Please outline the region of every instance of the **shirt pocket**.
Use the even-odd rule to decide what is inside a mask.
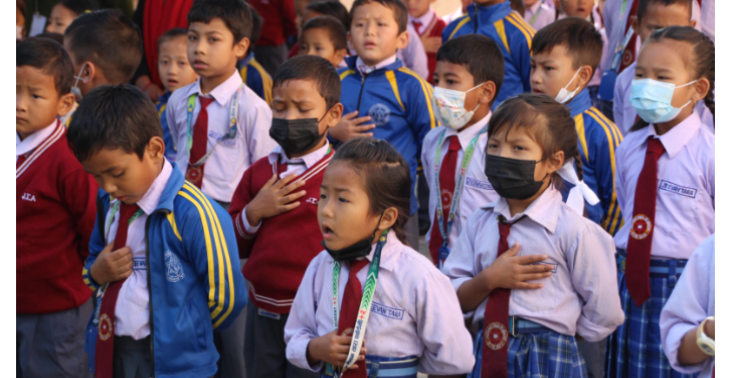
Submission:
[[[531,283],[542,283],[543,287],[539,289],[515,290],[511,290],[511,297],[516,304],[534,313],[553,310],[555,308],[559,298],[561,296],[560,289],[558,282],[558,270],[565,269],[556,263],[548,260],[536,264],[546,264],[553,267],[553,274],[549,277],[534,281],[528,281]]]
[[[680,225],[690,226],[696,224],[697,220],[698,205],[699,201],[698,197],[702,194],[698,184],[692,183],[688,183],[677,180],[672,181],[661,179],[658,181],[657,200],[655,219],[657,227],[666,229],[670,233],[686,229]]]

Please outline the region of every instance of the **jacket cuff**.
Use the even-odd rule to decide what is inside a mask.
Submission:
[[[82,273],[83,278],[84,282],[92,291],[98,289],[100,285],[97,284],[93,279],[90,274],[89,270],[85,267],[84,266]]]

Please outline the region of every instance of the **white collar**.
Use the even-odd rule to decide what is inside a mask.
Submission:
[[[59,121],[56,118],[53,123],[46,127],[37,131],[30,135],[22,141],[16,131],[16,157],[26,154],[32,151],[36,148],[53,133],[56,128],[56,126]]]
[[[417,21],[421,23],[421,27],[416,30],[420,35],[421,31],[420,29],[425,30],[432,21],[435,16],[434,10],[430,9],[422,16],[417,18],[416,18],[409,16],[409,23],[413,24],[414,21]],[[415,24],[414,27],[415,29]]]
[[[325,144],[320,148],[303,156],[289,159],[281,146],[277,145],[268,156],[269,161],[271,165],[277,164],[277,162],[285,163],[296,162],[304,162],[306,169],[309,169],[326,156],[329,150],[329,143],[325,136]]]
[[[358,55],[356,62],[356,66],[362,75],[368,74],[375,70],[377,70],[390,65],[396,62],[397,57],[398,56],[394,55],[378,63],[373,66],[367,66]]]
[[[236,70],[228,79],[212,90],[206,95],[202,94],[201,82],[202,78],[199,78],[190,88],[188,95],[196,94],[203,97],[213,98],[221,106],[226,106],[236,91],[240,88],[243,83],[240,73]]]
[[[159,204],[160,199],[172,173],[172,166],[165,157],[163,164],[163,168],[143,197],[136,203],[148,216],[156,209]]]

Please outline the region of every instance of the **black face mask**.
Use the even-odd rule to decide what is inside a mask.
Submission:
[[[299,119],[295,119],[291,120],[279,118],[273,118],[271,127],[269,133],[270,137],[274,140],[281,146],[288,156],[301,154],[314,147],[321,141],[325,134],[319,134],[319,120],[315,118]]]
[[[523,200],[534,196],[542,186],[545,178],[540,181],[534,181],[535,167],[538,162],[529,160],[521,160],[501,157],[493,155],[487,155],[486,162],[485,173],[491,185],[500,196],[507,199],[514,199]]]
[[[327,247],[324,241],[320,242],[325,249],[332,257],[335,261],[346,261],[367,256],[371,252],[373,240],[376,238],[377,226],[372,234],[364,239],[350,246],[337,250],[333,250]],[[378,222],[378,227],[382,219],[383,213],[381,213],[380,219]]]

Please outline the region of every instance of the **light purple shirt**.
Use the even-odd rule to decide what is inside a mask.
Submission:
[[[382,251],[380,269],[371,312],[365,333],[365,345],[370,355],[400,358],[414,355],[418,357],[418,370],[425,374],[444,375],[464,374],[472,370],[475,361],[472,352],[471,336],[465,327],[457,297],[448,279],[435,268],[433,264],[417,252],[401,243],[391,231]],[[318,372],[323,366],[322,362],[310,367],[305,353],[311,340],[334,331],[332,283],[334,259],[324,250],[310,263],[294,300],[284,332],[287,359],[296,366]],[[338,298],[342,299],[349,274],[349,265],[345,262],[341,267]],[[357,277],[364,285],[368,273],[369,263],[357,273]],[[367,259],[372,260],[375,250],[374,245]]]
[[[694,365],[684,366],[679,363],[677,358],[682,339],[688,331],[699,326],[704,319],[715,314],[715,235],[713,234],[698,247],[690,257],[689,261],[661,313],[660,322],[662,345],[672,367],[674,369],[684,374],[691,374],[700,372],[699,378],[710,378],[715,361],[713,356],[703,362]]]
[[[669,259],[687,259],[695,248],[715,231],[714,193],[715,189],[715,136],[706,127],[702,127],[699,116],[693,112],[689,117],[659,138],[666,151],[658,160],[658,184],[651,253],[653,257]],[[623,225],[615,236],[616,248],[627,249],[633,215],[635,193],[639,176],[644,164],[648,138],[656,135],[654,124],[627,135],[617,150],[616,189],[617,197],[623,216]]]
[[[457,291],[463,283],[470,280],[494,262],[498,253],[499,231],[497,216],[502,215],[511,223],[522,218],[511,226],[508,242],[511,247],[517,241],[520,245],[518,256],[545,254],[549,257],[543,262],[554,267],[552,276],[539,281],[545,287],[535,290],[512,290],[509,302],[509,314],[533,321],[561,334],[573,336],[577,333],[589,341],[598,341],[612,333],[624,320],[624,314],[621,308],[616,275],[615,250],[610,235],[594,223],[578,214],[562,201],[560,192],[551,186],[522,213],[512,216],[507,201],[502,198],[491,204],[483,206],[470,216],[454,250],[441,270],[452,279],[452,284]],[[488,298],[472,313],[466,314],[467,318],[473,314],[473,324],[483,320]]]
[[[555,10],[541,0],[538,1],[530,7],[526,7],[525,12],[524,18],[536,31],[550,24],[555,21]]]
[[[426,53],[421,41],[415,29],[410,22],[406,27],[409,34],[409,41],[405,48],[397,51],[396,55],[403,61],[405,66],[417,73],[422,79],[428,79],[429,70],[428,67],[428,61]]]

